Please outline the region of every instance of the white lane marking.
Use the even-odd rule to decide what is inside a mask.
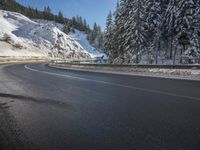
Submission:
[[[156,93],[164,95],[166,95],[170,96],[183,98],[188,99],[196,100],[200,101],[200,98],[196,97],[181,95],[173,93],[166,92],[157,90],[154,90],[142,88],[126,85],[115,83],[108,82],[99,80],[88,79],[86,78],[78,77],[67,75],[66,75],[50,72],[37,70],[29,67],[26,65],[25,64],[25,69],[32,71],[41,73],[55,76],[59,76],[64,78],[79,79],[77,80],[91,81],[93,82],[105,84],[115,86],[127,88],[136,90],[143,91],[151,93]]]

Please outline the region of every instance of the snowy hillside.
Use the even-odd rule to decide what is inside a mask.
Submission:
[[[72,32],[68,35],[72,38],[82,46],[86,53],[89,53],[92,58],[96,57],[100,57],[104,56],[104,58],[107,58],[107,56],[101,49],[97,49],[92,46],[87,39],[87,34],[86,34],[83,32],[75,29],[74,31],[75,31],[74,33]],[[62,31],[63,31],[64,24],[63,26],[63,24],[52,22],[54,21],[49,21],[45,20],[35,19],[36,20],[33,20],[39,24],[52,24],[50,25],[55,26]]]
[[[79,59],[80,58],[90,58],[90,55],[85,51],[81,45],[72,38],[64,33],[56,27],[53,23],[49,22],[44,24],[35,22],[24,16],[18,13],[0,10],[0,27],[1,25],[0,34],[0,56],[49,56],[56,57],[75,58]]]
[[[102,50],[96,49],[92,46],[91,45],[87,39],[87,35],[83,32],[76,30],[75,29],[75,33],[70,33],[70,36],[76,40],[91,56],[92,57],[100,57],[104,56],[105,59],[107,57],[105,53],[102,52]]]

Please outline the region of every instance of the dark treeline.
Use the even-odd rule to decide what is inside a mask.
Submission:
[[[85,18],[84,20],[81,16],[73,17],[72,18],[72,19],[65,18],[61,11],[57,14],[53,14],[50,7],[48,6],[45,7],[43,11],[36,9],[38,8],[26,7],[20,4],[14,0],[0,0],[0,9],[17,12],[22,14],[32,19],[42,19],[51,21],[55,21],[56,23],[60,23],[64,25],[63,31],[67,34],[70,32],[75,32],[75,29],[85,32],[88,35],[88,39],[91,44],[96,48],[102,48],[103,46],[103,34],[100,27],[95,23],[94,22],[94,26],[91,30],[90,28]]]
[[[200,57],[200,0],[121,0],[117,5],[116,11],[113,14],[110,12],[107,18],[107,23],[105,37],[105,41],[104,45],[110,58],[110,61],[116,63],[138,63],[145,62],[150,64],[154,63],[155,64],[162,60],[164,61],[168,60],[172,63],[199,63]]]

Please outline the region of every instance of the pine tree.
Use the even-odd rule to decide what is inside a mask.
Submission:
[[[92,37],[91,41],[92,39],[92,42],[94,42],[97,36],[98,32],[98,26],[96,22],[95,21],[93,28],[91,35],[93,35],[90,37]]]
[[[178,16],[176,21],[179,31],[186,31],[191,32],[191,31],[195,24],[195,20],[194,19],[196,11],[196,5],[193,0],[179,0],[178,4],[179,8],[179,16]]]
[[[124,54],[124,49],[123,45],[124,41],[123,34],[125,30],[124,25],[126,20],[127,14],[127,12],[125,6],[125,0],[121,0],[120,3],[117,3],[117,7],[115,13],[114,12],[115,16],[114,23],[113,43],[112,41],[113,45],[113,48],[111,52],[112,56],[111,56],[112,58],[111,59],[113,60],[118,57]]]
[[[71,31],[71,29],[69,24],[65,23],[63,28],[63,32],[67,34]]]
[[[49,20],[53,20],[53,16],[51,10],[49,6],[47,6],[46,11],[47,19]]]
[[[197,1],[196,4],[196,13],[197,25],[196,23],[197,27],[197,32],[198,44],[199,48],[198,48],[200,52],[200,1]]]
[[[180,11],[180,15],[178,19],[180,28],[180,32],[182,33],[182,32],[186,33],[188,38],[189,38],[189,46],[187,51],[195,51],[195,53],[198,53],[199,41],[198,36],[199,18],[198,5],[197,1],[193,0],[191,0],[185,1],[181,0],[179,1]],[[193,54],[194,57],[198,56],[196,55],[198,54]],[[183,48],[184,53],[185,52],[185,48]],[[183,47],[185,47],[184,44]]]
[[[146,3],[146,15],[147,13],[146,19],[148,26],[148,42],[149,40],[148,47],[149,45],[148,52],[148,59],[149,63],[151,61],[150,58],[152,58],[153,52],[154,54],[153,50],[156,50],[155,58],[156,60],[156,65],[158,60],[158,52],[160,49],[161,32],[163,20],[162,17],[162,10],[160,0],[148,0]]]
[[[58,22],[63,24],[64,22],[64,18],[62,12],[59,11],[57,20]]]
[[[47,20],[53,20],[54,18],[53,14],[52,13],[51,9],[48,5],[46,9],[46,14]]]
[[[87,38],[91,45],[93,45],[95,48],[100,49],[98,48],[103,48],[103,43],[104,39],[102,38],[104,38],[103,34],[101,30],[101,27],[95,22],[93,26],[93,28],[91,31],[88,26],[88,33]]]
[[[175,37],[177,33],[177,26],[176,21],[178,16],[180,12],[179,8],[178,7],[178,0],[170,0],[169,4],[168,5],[167,9],[165,13],[165,19],[166,19],[165,21],[166,33],[168,33],[167,35],[170,39],[171,45],[170,49],[170,53],[169,58],[172,59],[172,56],[175,43],[174,44],[175,40]]]
[[[88,25],[86,19],[84,19],[83,22],[83,31],[86,33],[88,33]]]
[[[112,33],[113,27],[113,21],[112,16],[112,12],[110,11],[107,17],[106,26],[106,32],[108,33]]]
[[[102,39],[102,35],[101,28],[100,26],[96,24],[98,26],[94,27],[94,32],[93,30],[94,34],[93,33],[94,37],[94,42],[93,43],[94,47],[99,48],[101,48],[103,43]]]
[[[110,54],[110,53],[113,49],[113,42],[112,44],[113,40],[113,25],[112,12],[110,11],[107,17],[106,24],[106,30],[105,35],[104,48],[106,51],[109,56]]]
[[[125,26],[125,30],[123,34],[123,38],[126,39],[124,43],[125,53],[129,53],[135,56],[135,60],[133,60],[134,62],[138,64],[139,62],[139,57],[142,53],[143,49],[144,51],[146,47],[148,42],[147,39],[147,28],[148,26],[146,21],[145,4],[145,0],[133,0],[135,1],[130,0],[126,0],[126,8],[125,6],[127,13],[127,19],[124,25]]]

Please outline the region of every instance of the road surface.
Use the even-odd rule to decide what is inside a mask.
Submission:
[[[16,65],[0,65],[0,150],[27,150],[31,149],[36,150],[135,150],[200,150],[200,82],[196,81],[177,80],[156,78],[131,76],[97,73],[55,69],[49,67],[44,64],[20,64]]]

